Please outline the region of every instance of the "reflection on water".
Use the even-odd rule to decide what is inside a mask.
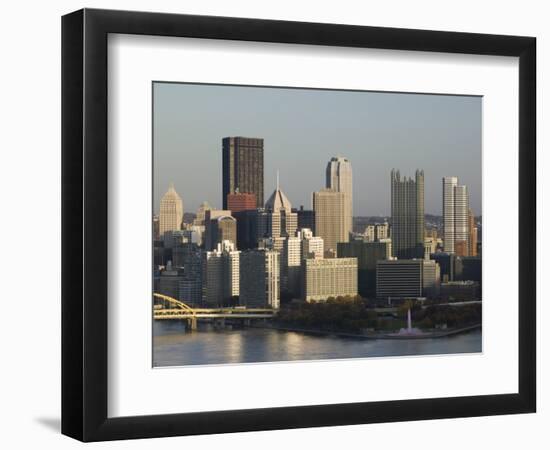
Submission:
[[[153,329],[153,362],[155,367],[164,366],[283,361],[312,360],[343,358],[419,355],[481,352],[481,330],[443,338],[400,340],[379,340],[346,338],[331,336],[310,335],[301,333],[252,328],[231,330],[217,330],[202,325],[196,333],[186,333],[184,324],[176,321],[155,321]]]

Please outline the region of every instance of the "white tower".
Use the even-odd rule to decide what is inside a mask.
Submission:
[[[443,228],[444,250],[446,252],[459,254],[466,257],[469,253],[469,198],[467,186],[462,185],[458,185],[458,177],[444,177],[442,181],[443,183]]]
[[[351,164],[347,157],[337,156],[339,157],[332,157],[327,166],[326,171],[326,188],[345,193],[344,212],[344,225],[346,232],[353,232],[353,193],[352,170]]]
[[[165,232],[170,231],[180,230],[183,219],[183,202],[181,198],[175,190],[173,183],[170,183],[169,189],[162,198],[160,203],[159,226],[159,234],[162,240]]]

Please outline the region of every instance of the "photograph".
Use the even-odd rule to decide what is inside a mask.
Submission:
[[[153,187],[152,222],[152,313],[153,367],[163,367],[476,353],[482,352],[482,96],[214,84],[156,81],[152,83]]]

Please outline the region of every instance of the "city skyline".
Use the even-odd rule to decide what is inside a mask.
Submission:
[[[185,212],[195,212],[200,204],[206,201],[214,207],[221,207],[222,139],[232,135],[264,139],[264,192],[269,193],[276,189],[276,171],[280,172],[280,185],[295,207],[302,205],[307,209],[312,208],[312,194],[325,186],[326,162],[336,156],[345,156],[354,167],[353,188],[353,216],[375,215],[390,216],[390,183],[387,176],[393,167],[412,174],[418,168],[424,168],[426,188],[426,214],[441,214],[441,179],[445,176],[457,176],[469,187],[470,205],[476,216],[481,214],[481,99],[477,97],[455,97],[435,95],[311,90],[155,83],[154,145],[154,213],[158,213],[160,199],[171,181],[185,204]],[[298,114],[290,106],[303,110],[303,103],[311,109],[318,122],[333,114],[336,127],[349,120],[347,132],[340,134],[341,129],[323,130],[323,126],[313,130],[315,118],[305,116],[301,126],[305,129],[297,136],[299,125],[292,125],[287,117]],[[384,116],[392,115],[396,127],[389,132],[389,125],[381,126],[381,117],[375,116],[362,128],[381,127],[381,131],[369,139],[365,133],[357,132],[353,116],[371,113],[374,107]],[[270,117],[273,130],[267,130],[265,121],[252,120],[248,107],[257,103],[264,118]],[[275,99],[284,100],[285,108],[274,107],[278,112],[268,114],[262,101]],[[237,94],[241,100],[232,114],[220,106],[225,102],[233,108],[231,100]],[[181,104],[185,95],[195,114],[191,115]],[[332,112],[316,113],[320,106],[330,104]],[[291,138],[302,151],[284,144]],[[212,101],[214,93],[218,112],[213,115]],[[438,153],[439,146],[454,149]],[[426,133],[431,137],[432,144],[427,146]],[[441,115],[452,121],[441,123]],[[394,142],[395,152],[386,146]],[[290,128],[286,133],[282,128],[283,124]],[[218,136],[216,130],[228,130]],[[427,130],[429,117],[433,126]],[[403,132],[410,137],[405,143]],[[409,120],[407,125],[397,122]],[[335,139],[342,144],[331,144]],[[197,149],[190,153],[186,148]]]

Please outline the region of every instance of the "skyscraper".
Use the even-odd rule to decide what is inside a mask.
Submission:
[[[240,272],[242,275],[240,278],[240,295],[239,304],[243,306],[252,307],[270,307],[274,309],[278,309],[280,304],[280,273],[279,252],[273,250],[259,249],[242,251],[240,258]]]
[[[459,256],[469,256],[470,229],[469,210],[469,200],[467,187],[463,185],[458,185],[458,177],[451,176],[442,178],[443,194],[443,230],[444,252],[455,253]]]
[[[475,219],[475,217],[473,212],[470,208],[469,213],[469,256],[477,256],[477,229]]]
[[[325,189],[313,193],[313,208],[315,216],[315,235],[323,239],[325,251],[336,251],[338,242],[349,242],[349,233],[347,228],[347,223],[344,215],[346,198],[345,194],[331,189]]]
[[[210,307],[216,307],[230,304],[231,299],[239,296],[240,275],[239,264],[240,252],[236,250],[234,244],[229,241],[225,240],[217,244],[216,249],[204,253],[203,270],[202,274],[203,286],[203,302]]]
[[[297,228],[297,213],[292,212],[292,206],[289,200],[279,187],[279,180],[277,175],[277,185],[275,190],[265,204],[265,210],[268,216],[267,231],[267,237],[274,237],[272,238],[294,236]]]
[[[264,203],[264,143],[263,139],[242,137],[227,137],[222,139],[222,169],[223,209],[229,209],[227,206],[227,195],[237,191],[254,194],[256,198],[256,203],[255,207],[262,207]]]
[[[340,156],[336,157],[332,157],[330,161],[328,162],[326,170],[326,188],[334,190],[338,192],[343,192],[345,197],[344,206],[344,226],[348,233],[353,232],[353,194],[352,171],[351,163],[347,158]]]
[[[401,259],[416,258],[423,258],[424,254],[424,228],[425,224],[424,207],[424,174],[423,170],[416,170],[415,179],[405,177],[401,179],[399,170],[392,169],[391,174],[391,208],[392,220],[391,235],[393,251],[395,256]]]
[[[175,190],[173,183],[170,183],[168,190],[162,198],[160,203],[159,226],[159,235],[162,240],[165,232],[168,231],[180,230],[182,225],[183,217],[183,202],[181,198]]]

